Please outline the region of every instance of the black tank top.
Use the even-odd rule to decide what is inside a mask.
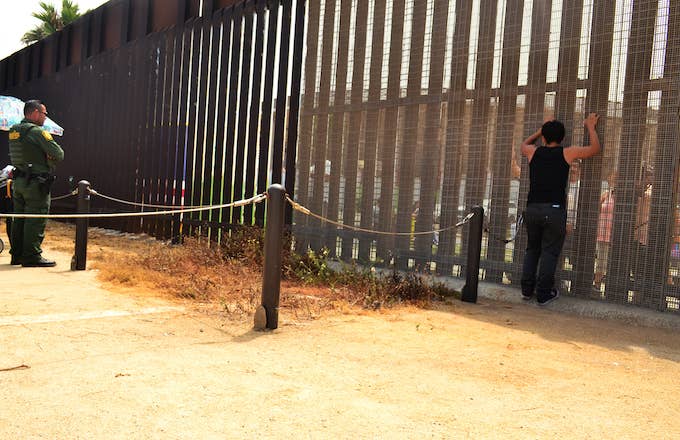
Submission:
[[[536,149],[530,163],[530,186],[527,203],[551,203],[560,205],[566,208],[566,188],[568,180],[570,165],[564,160],[563,150],[563,146],[549,147],[542,146]]]

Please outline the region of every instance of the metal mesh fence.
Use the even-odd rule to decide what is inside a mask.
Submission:
[[[488,232],[482,245],[482,278],[495,283],[518,284],[526,239],[521,231],[514,243],[501,240],[514,234],[515,222],[525,207],[528,188],[528,164],[518,151],[522,140],[539,128],[546,116],[556,116],[568,129],[564,145],[588,145],[582,122],[590,111],[602,115],[598,129],[603,148],[600,155],[572,165],[568,188],[568,233],[558,275],[564,290],[574,295],[674,311],[679,309],[680,257],[680,223],[678,193],[680,74],[680,0],[471,0],[321,0],[308,3],[295,198],[309,209],[337,222],[382,231],[413,232],[414,236],[387,236],[339,229],[306,216],[295,215],[295,234],[300,247],[327,248],[336,257],[462,277],[465,271],[466,228],[422,235],[415,233],[446,228],[461,220],[475,204],[485,207]]]

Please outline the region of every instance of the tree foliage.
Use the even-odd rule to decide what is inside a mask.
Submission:
[[[27,45],[40,40],[64,28],[80,17],[79,6],[71,0],[62,0],[61,11],[58,11],[54,4],[41,1],[39,11],[32,13],[32,16],[41,21],[37,26],[25,33],[21,39],[22,42]]]

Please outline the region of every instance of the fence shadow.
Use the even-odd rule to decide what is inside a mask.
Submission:
[[[536,334],[549,341],[574,345],[576,350],[581,349],[582,344],[599,346],[610,350],[631,353],[640,349],[645,350],[652,356],[680,363],[680,342],[675,331],[671,329],[636,325],[618,318],[597,318],[580,316],[558,308],[559,301],[581,301],[573,298],[562,298],[544,309],[534,304],[514,304],[483,298],[476,304],[461,303],[449,304],[437,309],[449,313],[456,313],[466,318],[487,323],[496,326]],[[640,312],[650,312],[645,309]]]

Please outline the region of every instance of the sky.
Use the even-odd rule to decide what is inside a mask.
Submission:
[[[20,40],[24,33],[33,28],[40,22],[31,15],[31,14],[40,10],[40,0],[24,0],[15,2],[7,2],[3,1],[0,9],[2,12],[2,24],[0,27],[0,59],[3,59],[24,47]],[[74,0],[74,3],[78,5],[82,14],[89,9],[94,9],[108,1],[106,0]],[[43,0],[56,5],[58,10],[61,10],[61,0]]]

